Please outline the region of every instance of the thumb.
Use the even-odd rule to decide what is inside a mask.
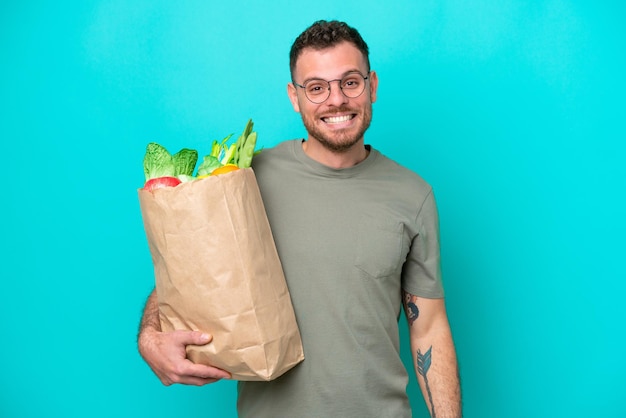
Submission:
[[[187,332],[181,333],[180,337],[180,342],[186,345],[204,345],[208,343],[212,340],[212,335],[199,331],[191,331]]]

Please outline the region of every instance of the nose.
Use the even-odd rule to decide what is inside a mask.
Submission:
[[[339,106],[346,103],[348,101],[348,97],[344,95],[340,87],[342,81],[338,80],[334,80],[329,83],[329,87],[330,91],[329,96],[326,102],[326,104],[330,105]]]

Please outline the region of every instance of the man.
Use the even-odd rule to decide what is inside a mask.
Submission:
[[[412,417],[406,391],[408,376],[399,355],[398,317],[402,304],[408,319],[414,367],[426,403],[433,417],[461,417],[461,402],[456,356],[445,308],[440,274],[438,216],[431,187],[416,174],[398,165],[364,143],[364,134],[369,127],[378,84],[377,74],[370,70],[368,47],[357,31],[344,23],[318,21],[301,34],[293,44],[290,55],[292,82],[288,84],[288,95],[295,111],[300,113],[308,134],[307,140],[287,141],[256,156],[253,164],[290,291],[303,342],[306,360],[272,382],[239,382],[238,410],[241,417],[335,417]],[[200,385],[230,377],[226,371],[192,363],[185,358],[185,345],[210,343],[211,336],[200,332],[160,332],[155,292],[147,301],[139,338],[139,351],[164,384],[178,383]]]

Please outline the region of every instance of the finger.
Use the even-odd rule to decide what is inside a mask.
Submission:
[[[231,379],[231,374],[226,371],[208,364],[196,363],[193,362],[189,359],[184,359],[178,362],[172,374],[179,377],[179,380],[187,377],[205,379]]]
[[[179,384],[200,386],[211,383],[221,380],[220,374],[212,372],[204,372],[197,374],[191,370],[185,370],[185,373],[165,375],[162,382],[168,386],[175,383]]]
[[[209,378],[205,379],[197,377],[185,377],[187,378],[182,378],[178,383],[187,385],[200,386],[217,382],[218,381],[222,379],[217,379]]]
[[[211,366],[200,364],[191,363],[188,367],[185,374],[188,376],[196,377],[204,379],[231,379],[231,374],[224,370]]]
[[[204,345],[208,343],[212,340],[212,335],[198,331],[176,331],[176,336],[180,344],[187,345]]]

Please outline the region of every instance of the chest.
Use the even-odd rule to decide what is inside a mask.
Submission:
[[[383,184],[377,185],[357,179],[313,179],[300,175],[276,177],[262,189],[266,209],[281,259],[287,268],[304,268],[322,271],[329,267],[336,276],[351,277],[356,273],[377,278],[399,274],[410,248],[411,241],[415,233],[414,214],[402,200],[391,197]]]

